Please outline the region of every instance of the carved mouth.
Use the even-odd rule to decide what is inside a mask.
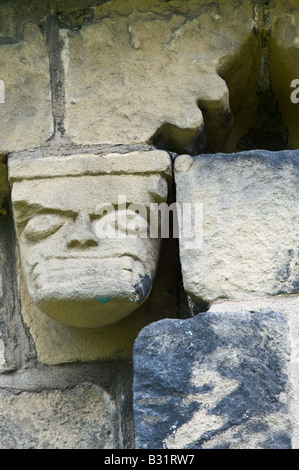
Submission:
[[[72,290],[80,290],[89,292],[102,286],[106,289],[111,289],[111,287],[116,285],[123,289],[127,289],[134,281],[139,276],[145,275],[145,268],[143,263],[138,259],[128,256],[123,256],[119,258],[63,257],[52,257],[35,264],[29,273],[30,279],[36,289],[46,290],[47,288],[57,290],[62,290],[66,288]]]

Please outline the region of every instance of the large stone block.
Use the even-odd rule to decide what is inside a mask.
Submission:
[[[168,142],[168,146],[193,151],[202,143],[203,120],[201,110],[205,113],[205,126],[213,132],[215,144],[224,139],[230,129],[228,90],[225,83],[216,72],[219,62],[239,48],[245,36],[251,32],[252,5],[244,3],[237,6],[223,0],[208,4],[192,0],[187,2],[163,1],[115,0],[94,8],[94,16],[92,21],[75,30],[61,30],[61,37],[64,42],[62,55],[66,79],[66,132],[77,143],[136,143],[148,141],[153,137]]]
[[[98,386],[86,383],[67,390],[61,390],[30,392],[1,391],[0,396],[1,423],[0,438],[0,449],[112,449],[119,448],[119,427],[117,410],[115,405],[108,393]]]
[[[202,155],[194,158],[187,156],[179,156],[175,163],[175,174],[178,204],[202,204],[203,216],[203,224],[199,228],[202,232],[202,243],[192,244],[183,236],[180,241],[180,252],[185,290],[196,304],[196,298],[211,301],[221,298],[246,298],[298,293],[299,289],[298,279],[299,273],[298,269],[299,199],[298,187],[299,153],[295,151],[270,152],[264,151],[251,151],[237,154]]]
[[[0,45],[0,78],[5,86],[4,103],[0,104],[0,152],[15,151],[32,148],[44,144],[52,136],[53,128],[51,105],[50,85],[49,64],[45,39],[38,26],[29,22],[24,28],[24,37],[19,43]]]
[[[246,311],[238,312],[204,313],[187,320],[164,320],[149,325],[139,334],[134,347],[134,405],[136,448],[195,449],[214,449],[221,448],[240,449],[291,448],[291,438],[289,357],[290,351],[288,325],[283,315],[272,310],[253,313]]]

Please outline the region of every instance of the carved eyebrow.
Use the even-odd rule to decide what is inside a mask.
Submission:
[[[76,215],[76,211],[66,210],[62,210],[60,209],[47,207],[40,204],[30,204],[26,202],[22,201],[15,201],[14,206],[16,210],[16,221],[18,225],[22,225],[28,222],[28,220],[33,218],[38,215],[43,214],[57,214],[63,217],[64,216],[68,218]]]

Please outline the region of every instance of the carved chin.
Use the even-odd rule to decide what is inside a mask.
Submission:
[[[80,268],[78,263],[66,262],[62,270],[60,261],[57,267],[50,269],[46,269],[47,262],[36,265],[27,281],[31,298],[40,310],[53,319],[60,322],[71,326],[89,328],[97,328],[112,324],[124,318],[139,307],[148,296],[152,286],[153,277],[144,273],[144,266],[131,258],[123,263],[119,263],[118,267],[108,263],[105,267],[98,261],[86,264],[81,262]]]
[[[58,322],[72,327],[85,328],[100,328],[114,324],[125,318],[129,315],[141,305],[139,302],[133,301],[127,297],[117,298],[109,298],[102,296],[103,301],[77,301],[77,302],[65,300],[58,302],[52,299],[40,299],[37,305],[41,311],[49,317]]]

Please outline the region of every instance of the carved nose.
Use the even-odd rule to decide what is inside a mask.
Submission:
[[[85,247],[98,246],[98,240],[96,236],[93,231],[88,214],[83,212],[79,212],[71,229],[67,239],[67,246],[70,248],[80,248]]]

